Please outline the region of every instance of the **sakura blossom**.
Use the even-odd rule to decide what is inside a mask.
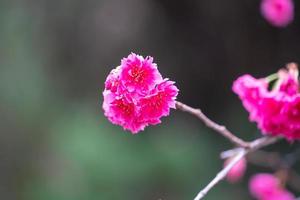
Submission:
[[[259,173],[261,174],[257,174],[250,179],[249,186],[250,191],[252,195],[253,196],[258,200],[293,200],[295,199],[294,195],[284,188],[281,187],[280,180],[272,174],[264,173]]]
[[[128,91],[137,93],[140,92],[148,92],[155,87],[156,84],[162,81],[162,77],[157,68],[157,64],[153,63],[153,59],[152,57],[148,57],[144,58],[142,56],[131,53],[127,58],[123,58],[121,62],[121,65],[120,80],[127,89]]]
[[[291,23],[294,17],[294,7],[293,0],[262,0],[261,5],[261,12],[263,16],[268,22],[274,26],[279,27],[284,27]]]
[[[243,158],[238,162],[236,163],[232,169],[228,172],[227,176],[226,176],[228,181],[231,183],[235,183],[242,179],[243,175],[244,176],[247,166],[247,162],[245,158]],[[229,157],[229,159],[225,161],[224,166],[226,166],[231,159]]]
[[[121,65],[112,70],[105,81],[105,88],[103,92],[103,96],[104,100],[102,106],[104,110],[104,115],[114,124],[122,126],[125,130],[129,130],[134,134],[135,134],[144,129],[146,126],[161,123],[160,117],[168,116],[171,108],[175,108],[175,101],[179,90],[176,87],[174,82],[167,79],[163,79],[154,62],[153,64],[153,58],[149,56],[145,58],[132,52],[128,57],[122,59]]]
[[[266,135],[278,136],[282,136],[291,141],[298,139],[300,139],[300,99],[298,77],[298,70],[296,64],[289,64],[287,69],[278,70],[280,71],[272,76],[277,78],[271,81],[268,77],[266,78],[257,79],[249,75],[244,75],[238,78],[234,83],[232,89],[240,98],[245,108],[249,113],[249,119],[257,124],[262,133]]]

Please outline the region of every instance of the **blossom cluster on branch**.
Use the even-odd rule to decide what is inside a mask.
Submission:
[[[105,88],[103,92],[103,105],[104,115],[114,124],[119,125],[135,134],[143,130],[147,125],[155,125],[161,122],[161,117],[168,116],[172,107],[191,114],[201,120],[204,124],[232,142],[237,147],[222,153],[222,158],[226,159],[222,169],[196,196],[193,200],[199,200],[205,197],[208,192],[222,180],[226,178],[229,182],[234,183],[242,179],[247,167],[247,156],[264,147],[272,144],[285,137],[290,143],[300,139],[300,95],[297,64],[292,63],[287,65],[287,69],[281,69],[278,72],[267,77],[258,79],[248,74],[239,77],[233,84],[232,89],[240,98],[244,107],[249,113],[249,120],[256,123],[264,136],[255,140],[248,142],[236,136],[224,126],[217,123],[210,119],[199,109],[193,108],[176,100],[179,91],[174,82],[163,78],[151,56],[145,57],[132,53],[127,57],[122,59],[121,64],[111,71],[105,82]],[[257,174],[249,181],[249,189],[253,197],[259,200],[295,200],[295,196],[284,187],[283,180],[278,176],[271,174]],[[262,16],[272,25],[276,27],[285,27],[293,21],[294,17],[294,4],[293,0],[261,0],[260,8]]]
[[[119,125],[135,134],[142,130],[149,125],[154,125],[160,123],[160,118],[169,114],[171,108],[175,108],[194,115],[210,128],[216,131],[236,145],[237,147],[231,150],[222,153],[222,158],[226,158],[223,168],[209,184],[202,190],[198,193],[194,200],[199,200],[205,197],[208,192],[219,182],[227,177],[227,180],[233,183],[239,181],[243,176],[247,167],[247,155],[276,142],[283,137],[291,142],[300,139],[300,97],[297,65],[293,63],[288,64],[286,69],[281,69],[276,73],[264,78],[257,79],[249,75],[244,75],[234,81],[232,89],[240,98],[245,108],[250,113],[249,120],[257,123],[258,127],[265,136],[250,142],[247,142],[237,137],[223,126],[216,123],[203,114],[200,109],[196,109],[175,100],[179,91],[172,81],[163,78],[154,62],[152,57],[143,57],[132,53],[127,57],[122,59],[121,65],[112,70],[105,81],[105,88],[103,92],[103,107],[105,116],[113,123]],[[258,200],[294,200],[295,196],[282,186],[280,177],[277,177],[271,174],[257,174],[250,180],[249,187],[251,194]]]

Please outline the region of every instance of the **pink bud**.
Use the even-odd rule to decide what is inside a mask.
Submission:
[[[279,27],[284,27],[291,23],[294,17],[294,5],[292,0],[262,0],[261,5],[261,12],[263,16],[268,22],[274,26]]]
[[[265,173],[261,173],[256,175],[252,177],[249,184],[249,188],[252,195],[259,200],[295,200],[295,199],[294,195],[285,189],[280,186],[280,180],[276,177],[274,175]]]
[[[239,181],[243,177],[246,170],[247,164],[246,159],[244,158],[242,159],[237,163],[233,166],[233,168],[229,171],[227,175],[227,179],[230,183],[234,183]],[[226,166],[231,159],[229,159],[225,161],[224,166]]]
[[[258,174],[252,177],[250,181],[249,186],[250,191],[254,197],[261,199],[265,199],[263,198],[270,195],[277,189],[279,185],[279,181],[274,175],[265,173],[260,173],[262,174]]]
[[[272,195],[267,196],[263,199],[261,200],[295,200],[295,196],[291,193],[289,191],[282,189],[278,189],[280,190],[274,190],[274,193],[273,191]]]

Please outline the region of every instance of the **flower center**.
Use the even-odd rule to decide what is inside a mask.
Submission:
[[[134,81],[134,82],[138,83],[142,83],[144,80],[145,73],[144,70],[140,69],[138,66],[134,66],[136,67],[132,67],[134,68],[132,69],[130,74]]]
[[[274,3],[274,7],[277,11],[281,11],[283,9],[283,5],[280,3]]]
[[[116,99],[115,104],[118,110],[122,112],[124,115],[128,116],[133,114],[134,108],[133,104],[132,103],[128,103],[123,100],[125,99],[119,99],[121,100],[117,100]]]
[[[152,103],[151,101],[151,106],[155,108],[156,109],[162,108],[161,107],[163,104],[163,99],[165,96],[166,95],[162,92],[160,92],[155,96],[154,97]]]

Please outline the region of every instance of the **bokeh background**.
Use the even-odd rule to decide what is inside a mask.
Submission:
[[[139,200],[171,200],[192,199],[203,186],[213,177],[223,164],[219,157],[219,153],[232,147],[228,141],[207,128],[194,117],[179,111],[172,111],[171,116],[163,119],[163,123],[154,127],[149,127],[138,135],[133,135],[112,124],[105,118],[101,107],[104,82],[110,70],[119,64],[121,58],[126,56],[131,52],[154,57],[163,76],[175,80],[180,92],[178,99],[194,107],[201,107],[208,116],[223,124],[243,138],[248,140],[260,137],[255,125],[248,122],[247,115],[238,99],[231,90],[232,82],[241,74],[250,73],[256,76],[267,76],[292,61],[300,63],[300,29],[299,2],[295,1],[295,21],[284,29],[273,28],[261,16],[259,10],[260,0],[186,0],[182,1],[152,0],[12,0],[8,1],[0,0],[0,6],[0,199],[5,200]],[[249,165],[246,175],[241,183],[232,185],[225,181],[220,184],[207,196],[207,200],[251,200],[247,187],[248,178],[256,172],[265,172],[271,170]],[[299,145],[283,142],[270,148],[282,152],[290,152]]]

